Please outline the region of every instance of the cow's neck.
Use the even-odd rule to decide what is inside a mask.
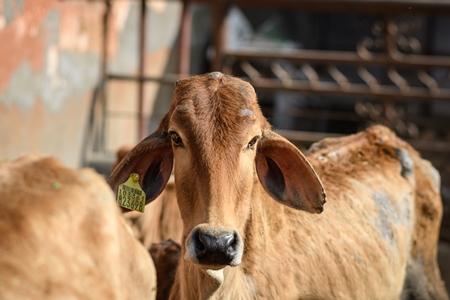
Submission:
[[[263,189],[259,184],[254,190],[255,195],[252,200],[251,213],[246,229],[246,238],[247,252],[251,251],[255,251],[257,247],[265,249],[267,248],[267,243],[273,242],[275,236],[279,234],[279,231],[283,229],[286,219],[284,214],[285,210],[285,207],[272,198]],[[256,255],[260,258],[260,253]]]

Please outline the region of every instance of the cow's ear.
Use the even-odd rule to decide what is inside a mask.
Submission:
[[[274,199],[283,204],[295,209],[318,213],[322,212],[326,196],[321,182],[315,171],[301,151],[298,149],[286,139],[272,131],[265,131],[258,146],[256,157],[256,168],[260,182],[264,188]]]
[[[119,185],[127,181],[132,173],[139,174],[139,184],[146,194],[146,205],[153,200],[163,191],[171,175],[173,164],[173,155],[170,137],[166,132],[156,132],[143,140],[130,151],[114,170],[107,181],[117,196]]]

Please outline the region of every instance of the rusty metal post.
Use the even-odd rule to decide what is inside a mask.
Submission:
[[[104,151],[105,147],[106,124],[107,112],[106,89],[107,74],[108,44],[108,39],[109,25],[111,9],[111,4],[110,0],[105,0],[105,10],[103,16],[102,40],[101,51],[102,55],[101,60],[101,79],[99,91],[100,106],[101,112],[101,122],[99,130],[99,137],[100,138],[96,139],[98,144],[93,146],[100,151]],[[96,128],[96,126],[93,127]]]
[[[213,69],[212,71],[221,71],[223,68],[223,62],[224,58],[223,51],[226,44],[225,37],[226,25],[225,21],[226,19],[226,15],[228,7],[227,3],[224,1],[215,1],[213,5],[213,36],[212,36],[215,55],[212,65]]]
[[[387,57],[391,58],[392,51],[396,51],[396,43],[397,27],[395,23],[394,16],[390,13],[385,14],[385,43],[384,50],[387,56]],[[394,104],[391,98],[381,97],[381,103],[383,107],[384,119],[385,125],[394,130]]]
[[[146,0],[141,0],[140,4],[140,19],[139,52],[139,56],[138,79],[138,141],[142,140],[146,135],[147,131],[146,120],[144,113],[144,85],[145,83],[143,79],[145,74],[145,53],[146,31],[146,16],[147,12],[146,5]]]
[[[189,1],[183,0],[183,8],[181,21],[180,26],[180,34],[179,57],[179,72],[181,77],[189,76],[190,72],[190,49],[191,39],[192,17],[191,12],[189,9]]]

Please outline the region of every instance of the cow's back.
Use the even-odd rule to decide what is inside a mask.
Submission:
[[[359,134],[336,139],[327,139],[313,146],[308,157],[321,179],[329,197],[327,208],[323,214],[325,224],[315,224],[319,227],[323,226],[324,234],[328,234],[334,251],[337,282],[370,287],[374,290],[366,290],[367,296],[379,295],[382,290],[400,295],[402,299],[448,299],[437,267],[437,242],[442,213],[442,206],[439,190],[439,175],[429,162],[422,159],[412,147],[397,137],[387,128],[380,126],[374,126]],[[386,294],[379,299],[387,299],[393,294]],[[345,271],[339,270],[340,263]]]
[[[0,164],[0,263],[0,294],[2,299],[149,299],[155,298],[156,281],[154,266],[148,253],[134,238],[124,222],[110,190],[102,178],[92,170],[72,170],[64,167],[52,158],[26,157],[13,162]]]

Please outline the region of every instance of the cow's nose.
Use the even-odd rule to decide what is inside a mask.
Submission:
[[[224,253],[233,252],[234,250],[233,244],[235,240],[234,234],[225,235],[221,236],[213,236],[200,230],[199,229],[198,236],[198,240],[196,241],[196,245],[197,253],[201,255],[205,254],[208,251],[218,251]]]
[[[197,232],[192,235],[192,241],[195,251],[195,256],[200,264],[211,265],[233,265],[233,261],[235,261],[240,247],[237,236],[238,232],[225,232],[211,231],[206,228],[198,228]]]

